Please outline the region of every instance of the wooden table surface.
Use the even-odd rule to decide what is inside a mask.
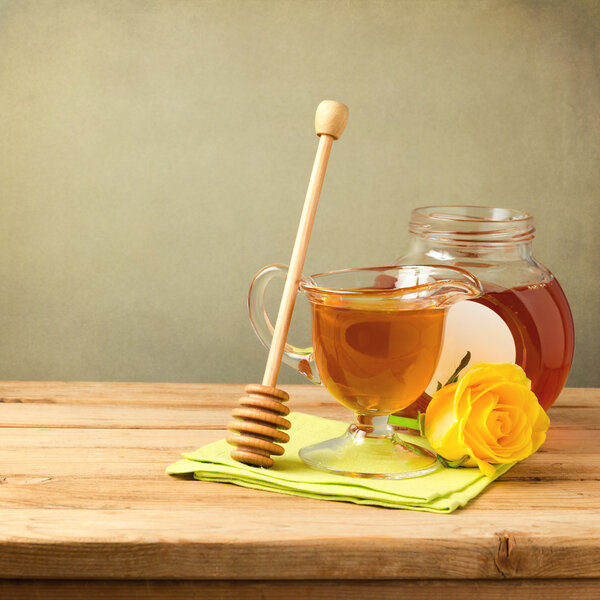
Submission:
[[[108,383],[0,382],[1,417],[0,504],[0,596],[14,598],[148,598],[243,597],[332,598],[397,597],[402,590],[414,599],[444,597],[476,598],[537,597],[554,598],[576,595],[580,598],[600,598],[600,389],[567,389],[550,411],[552,425],[546,443],[538,453],[516,466],[465,508],[448,515],[388,509],[306,499],[238,487],[166,476],[163,469],[185,452],[221,438],[231,409],[244,389],[239,385]],[[350,414],[315,386],[288,386],[291,409],[349,421]]]

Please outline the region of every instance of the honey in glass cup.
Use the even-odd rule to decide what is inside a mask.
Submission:
[[[399,310],[380,308],[373,302],[370,307],[353,308],[352,302],[340,302],[325,293],[320,299],[311,302],[312,318],[312,337],[315,361],[321,380],[331,395],[342,404],[359,414],[386,415],[406,407],[416,399],[431,380],[439,357],[444,326],[444,311],[436,308],[410,309]],[[364,297],[359,296],[355,299],[364,304]]]

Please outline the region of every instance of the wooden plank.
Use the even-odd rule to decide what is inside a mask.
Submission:
[[[0,402],[7,403],[100,404],[115,404],[145,406],[195,407],[216,406],[235,407],[238,399],[244,392],[244,384],[209,384],[102,382],[41,382],[0,381]],[[314,405],[324,402],[336,403],[323,387],[307,383],[284,386],[290,395],[292,402]]]
[[[173,429],[163,428],[157,429],[63,428],[29,427],[25,429],[21,427],[12,428],[5,427],[1,429],[0,442],[0,449],[21,448],[94,448],[99,447],[140,448],[172,448],[177,453],[184,450],[195,449],[202,445],[222,438],[225,434],[226,429]],[[548,432],[547,440],[537,453],[577,454],[581,452],[587,454],[600,453],[600,439],[597,431],[585,429],[581,430],[553,427]]]
[[[470,502],[468,506],[468,511],[491,510],[495,511],[520,509],[526,511],[544,509],[563,509],[567,507],[572,511],[583,509],[597,509],[600,505],[600,481],[596,480],[584,481],[579,480],[569,481],[559,480],[541,481],[517,481],[507,480],[503,477],[488,488],[479,496]]]
[[[96,476],[117,476],[137,478],[163,472],[166,467],[179,458],[184,448],[173,447],[169,448],[154,449],[129,447],[124,449],[99,447],[82,450],[74,450],[70,448],[55,448],[44,453],[37,449],[2,449],[1,456],[0,475],[4,477],[15,475],[54,476],[76,476],[83,473]],[[534,455],[516,466],[503,476],[503,480],[576,480],[600,480],[600,454],[592,454],[564,455],[547,453]],[[222,438],[221,432],[211,432],[215,434],[213,440],[205,438],[201,441],[215,441]]]
[[[160,429],[223,429],[230,418],[230,410],[213,406],[182,408],[95,404],[91,405],[63,404],[28,404],[11,403],[0,405],[0,427],[17,427],[30,428],[42,427],[65,428]],[[311,412],[320,416],[352,422],[351,412],[337,404],[329,404]]]
[[[600,524],[597,510],[563,510],[459,512],[452,515],[390,511],[350,505],[298,501],[293,510],[266,512],[269,505],[260,501],[253,505],[241,505],[234,509],[203,506],[201,510],[152,510],[0,509],[0,577],[155,579],[329,579],[333,572],[338,579],[375,578],[390,579],[531,578],[600,577]]]
[[[102,476],[106,475],[117,476],[144,477],[163,472],[166,466],[178,459],[184,451],[194,449],[223,438],[224,431],[193,431],[184,445],[173,442],[157,447],[153,444],[136,443],[131,435],[121,440],[117,437],[111,445],[106,446],[99,441],[95,434],[97,430],[87,430],[91,433],[86,445],[66,444],[49,447],[28,447],[26,438],[20,442],[21,447],[3,447],[1,453],[0,475],[4,477],[15,475],[74,476],[84,472],[89,475]],[[562,453],[558,450],[537,453],[517,465],[503,476],[503,480],[600,480],[600,451],[591,440],[585,452],[573,453]],[[82,430],[55,430],[65,432],[65,437],[72,431],[82,438]]]
[[[154,470],[145,474],[123,474],[119,476],[112,473],[103,475],[99,486],[99,477],[89,473],[66,477],[38,474],[8,476],[3,479],[0,497],[0,508],[41,508],[126,509],[137,510],[146,509],[169,510],[173,505],[182,510],[191,510],[206,506],[227,509],[235,509],[241,504],[258,506],[266,502],[275,510],[286,510],[309,500],[267,492],[258,492],[242,487],[226,484],[206,483],[164,476],[162,472]],[[495,483],[480,496],[469,504],[469,511],[562,509],[568,506],[572,511],[597,508],[600,504],[600,481],[510,481],[500,480]],[[338,508],[332,504],[329,510],[333,513]],[[315,507],[322,504],[317,501],[311,501]]]
[[[373,581],[358,580],[352,581],[192,581],[98,581],[90,580],[68,581],[44,580],[0,580],[0,596],[14,600],[30,600],[37,597],[46,600],[67,600],[72,599],[103,600],[192,600],[197,598],[228,599],[242,595],[246,599],[284,598],[288,600],[330,600],[334,598],[344,598],[348,600],[362,600],[371,597],[381,600],[396,600],[402,595],[413,600],[431,600],[453,598],[464,600],[484,600],[528,599],[563,600],[574,596],[579,600],[596,600],[600,595],[600,580],[544,580],[468,581],[438,580],[434,581],[413,581],[407,580]]]
[[[586,408],[593,408],[598,406],[598,402],[600,399],[600,388],[564,388],[554,405],[549,410],[549,414],[552,418],[552,412],[555,407],[562,406]]]
[[[550,414],[551,426],[555,428],[588,429],[597,431],[600,427],[600,406],[593,408],[566,407],[556,406]]]
[[[14,428],[5,427],[1,430],[0,439],[0,451],[7,449],[20,449],[24,448],[46,450],[60,448],[76,448],[80,449],[95,448],[170,448],[175,452],[174,458],[177,458],[180,452],[197,448],[202,445],[224,438],[226,429],[120,429],[44,428],[24,428],[20,427]]]
[[[179,458],[182,452],[194,450],[206,444],[222,439],[225,433],[224,429],[204,430],[152,429],[4,428],[0,437],[0,476],[7,477],[18,475],[41,476],[77,476],[84,465],[87,474],[97,476],[144,478],[162,472],[167,465]],[[600,447],[595,430],[551,429],[546,443],[540,451],[505,474],[502,480],[600,480]]]
[[[135,428],[204,429],[224,428],[230,417],[228,408],[209,405],[202,407],[164,407],[94,404],[10,403],[0,405],[0,427],[110,428],[121,429]],[[553,409],[551,422],[554,428],[584,429],[597,431],[600,427],[600,404],[594,408],[579,408],[557,407]],[[328,418],[352,422],[352,413],[336,403],[324,403],[318,406],[294,405],[290,404],[290,408]]]
[[[546,440],[538,452],[543,453],[577,454],[581,452],[586,453],[600,452],[600,436],[597,430],[591,429],[582,429],[562,427],[559,420],[556,425],[552,424],[548,432]]]
[[[162,449],[131,448],[130,449],[100,448],[89,448],[84,451],[75,451],[71,448],[57,448],[45,453],[38,450],[19,449],[15,450],[10,449],[2,450],[2,465],[0,465],[0,475],[6,478],[15,475],[78,477],[83,474],[102,478],[106,476],[141,478],[163,475],[166,467],[180,457],[180,453],[168,448]]]
[[[166,383],[112,382],[60,382],[38,381],[0,381],[0,402],[11,403],[121,404],[182,407],[215,405],[233,407],[237,402],[238,397],[243,394],[244,384]],[[600,388],[565,388],[551,410],[550,417],[557,406],[596,408],[600,400]],[[283,385],[290,395],[292,403],[297,402],[301,405],[323,402],[335,402],[323,387],[307,384]]]
[[[115,382],[74,382],[24,381],[0,381],[0,401],[6,403],[103,404],[127,404],[145,406],[183,406],[234,405],[236,400],[243,392],[244,386],[239,384],[194,384]]]
[[[503,480],[569,480],[600,479],[600,454],[596,453],[592,454],[581,454],[562,455],[558,453],[537,453],[519,463],[503,476]]]

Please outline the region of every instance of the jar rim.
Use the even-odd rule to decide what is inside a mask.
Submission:
[[[409,227],[410,233],[429,239],[448,242],[467,243],[515,243],[528,241],[534,238],[533,218],[529,213],[517,209],[490,207],[474,205],[432,205],[417,208],[412,211]]]

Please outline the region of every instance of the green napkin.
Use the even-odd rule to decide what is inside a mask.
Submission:
[[[255,468],[237,462],[230,458],[231,446],[223,440],[205,446],[191,453],[182,454],[185,458],[174,463],[165,470],[170,475],[193,473],[196,479],[217,482],[225,482],[251,488],[324,500],[343,501],[392,508],[448,513],[464,505],[479,494],[495,479],[507,471],[513,465],[503,465],[498,468],[493,478],[486,477],[476,468],[441,468],[426,476],[411,479],[387,480],[348,477],[315,470],[305,465],[298,456],[299,449],[305,446],[342,435],[349,424],[300,413],[292,413],[287,418],[292,422],[291,439],[286,446],[285,454],[275,459],[275,465],[270,469]]]

